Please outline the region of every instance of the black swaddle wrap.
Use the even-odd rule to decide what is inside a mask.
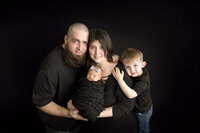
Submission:
[[[85,77],[80,80],[80,81],[77,89],[72,98],[72,104],[79,110],[79,114],[85,118],[86,118],[90,121],[94,121],[96,120],[98,115],[103,111],[104,107],[103,108],[104,102],[104,84],[103,80],[95,81],[90,81]]]

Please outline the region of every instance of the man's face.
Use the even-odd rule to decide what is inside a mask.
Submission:
[[[79,57],[79,58],[84,56],[87,50],[88,38],[89,33],[85,31],[78,29],[74,28],[71,33],[71,34],[67,36],[66,34],[65,37],[64,42],[66,45],[67,48],[68,46],[68,50],[72,53],[74,57]]]

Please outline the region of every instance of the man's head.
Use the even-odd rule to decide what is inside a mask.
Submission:
[[[64,55],[65,62],[75,67],[77,67],[81,66],[85,63],[85,59],[87,48],[89,34],[89,30],[88,30],[87,26],[81,23],[74,23],[69,27],[67,35],[66,34],[64,38],[64,42],[63,46],[65,50]]]

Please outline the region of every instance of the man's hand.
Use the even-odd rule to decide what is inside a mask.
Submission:
[[[77,113],[80,112],[76,109],[77,110],[69,110],[69,113],[71,117],[77,120],[89,121],[87,120],[89,119],[84,118],[80,115]]]
[[[70,100],[67,104],[67,108],[70,110],[76,110],[76,109],[72,103],[72,100]]]

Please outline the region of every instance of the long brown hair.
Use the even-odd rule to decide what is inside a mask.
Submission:
[[[99,42],[101,45],[104,51],[104,52],[106,55],[108,62],[113,62],[113,57],[112,59],[113,53],[113,46],[112,41],[108,33],[105,31],[101,29],[91,29],[89,32],[88,48],[89,49],[90,44],[95,41],[99,41]],[[92,62],[93,62],[90,57],[88,52],[87,57],[87,67],[90,67]],[[86,51],[89,52],[89,51],[90,50]]]

